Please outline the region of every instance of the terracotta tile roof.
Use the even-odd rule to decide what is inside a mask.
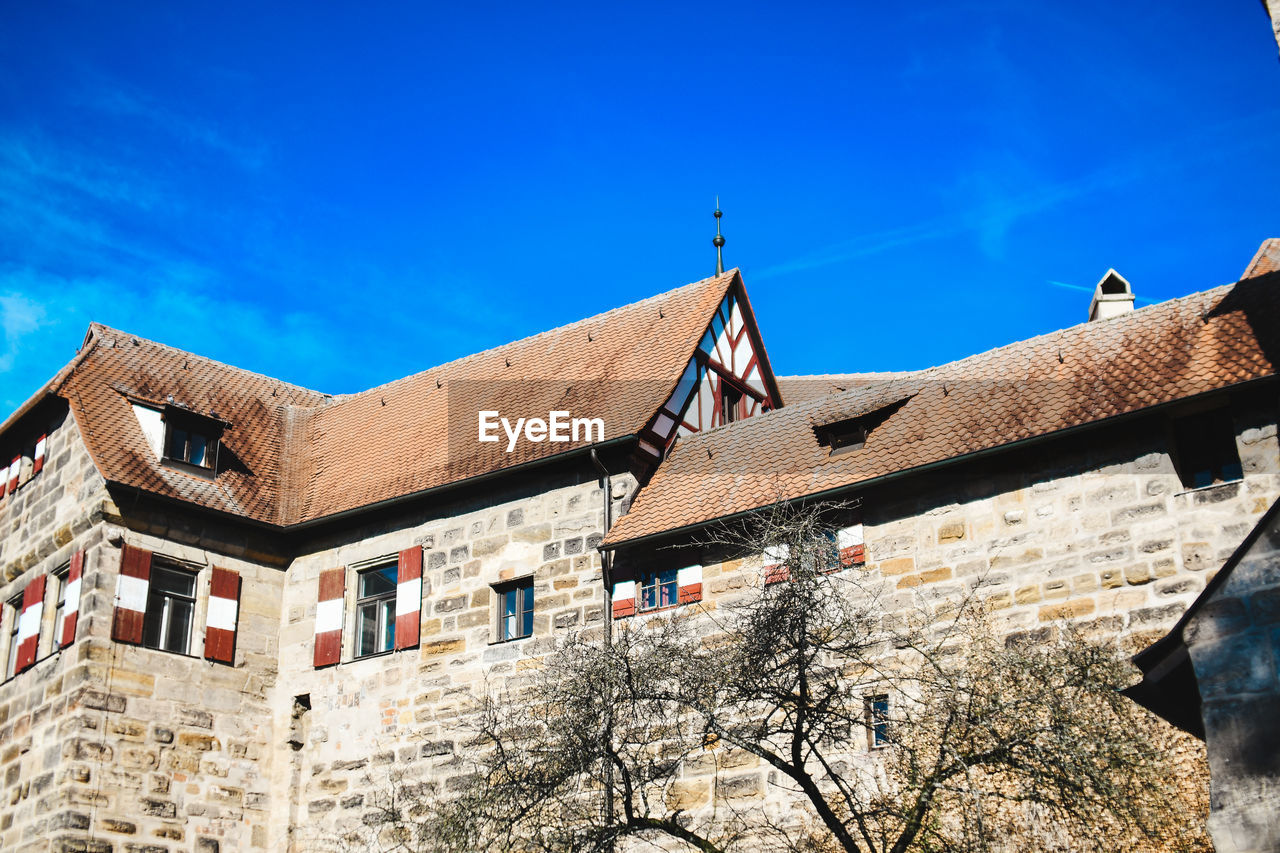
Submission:
[[[513,466],[568,450],[572,445],[522,442],[513,453],[506,453],[506,440],[482,445],[477,440],[477,411],[493,410],[515,422],[516,417],[546,417],[551,410],[569,410],[574,416],[602,418],[606,440],[635,434],[668,398],[716,309],[739,272],[734,270],[547,332],[455,361],[339,401],[310,415],[303,427],[310,468],[296,520],[304,521]]]
[[[94,323],[73,369],[54,391],[69,404],[94,462],[106,480],[267,523],[282,523],[281,498],[288,490],[284,475],[286,426],[290,407],[322,405],[327,399],[324,395],[182,351]],[[223,436],[223,447],[239,461],[212,481],[160,464],[146,441],[129,399],[165,403],[171,394],[175,403],[203,415],[215,414],[232,424]]]
[[[894,372],[877,372],[834,374],[778,376],[777,380],[785,405],[791,405],[807,402],[846,391],[863,388],[891,380],[900,379],[910,375],[912,371],[898,371]]]
[[[1230,285],[1105,320],[1082,324],[923,371],[785,408],[748,420],[681,439],[605,542],[612,546],[743,512],[781,500],[794,499],[871,481],[879,478],[1273,374],[1280,351],[1280,272],[1270,272]],[[813,427],[863,415],[906,401],[870,434],[863,448],[833,456],[818,440]]]
[[[481,445],[476,441],[477,411],[486,407],[512,419],[560,410],[604,420],[605,440],[634,434],[669,396],[724,294],[739,276],[732,271],[544,333],[455,361],[359,394],[334,398],[94,324],[78,357],[45,390],[67,399],[97,467],[108,481],[266,523],[284,526],[410,494],[559,453],[580,445],[522,442],[514,453],[505,453],[505,441]],[[222,443],[237,463],[211,481],[162,465],[146,442],[129,398],[164,403],[171,394],[178,405],[230,422]]]
[[[1263,241],[1254,257],[1246,268],[1241,277],[1242,279],[1260,276],[1272,272],[1280,271],[1280,238],[1270,238]]]

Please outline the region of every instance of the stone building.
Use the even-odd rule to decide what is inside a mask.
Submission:
[[[1238,283],[1135,311],[1119,276],[1101,281],[1087,323],[922,372],[775,379],[739,273],[731,272],[354,395],[329,397],[93,324],[76,358],[0,426],[0,449],[11,459],[0,504],[0,658],[7,666],[0,690],[0,846],[7,850],[108,851],[311,849],[314,839],[362,816],[371,784],[394,768],[445,792],[467,769],[456,715],[471,693],[519,676],[563,635],[663,607],[705,607],[740,591],[760,565],[714,562],[695,545],[697,531],[776,501],[850,495],[863,507],[838,533],[849,560],[902,590],[960,591],[977,581],[1014,631],[1077,618],[1129,637],[1136,648],[1166,633],[1280,493],[1275,386],[1280,244],[1271,240]],[[734,796],[766,792],[763,770],[743,765]],[[723,794],[689,767],[690,788],[707,803]]]

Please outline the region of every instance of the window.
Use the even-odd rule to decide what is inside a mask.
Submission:
[[[639,579],[639,610],[643,611],[663,608],[676,605],[678,601],[678,573],[676,569],[668,569],[659,571],[642,573]]]
[[[176,427],[171,427],[168,432],[168,443],[166,455],[171,459],[200,467],[211,468],[213,455],[208,447],[211,443],[207,437],[199,433]]]
[[[743,394],[721,378],[720,391],[721,397],[722,423],[729,423],[738,420],[740,416],[740,406]]]
[[[204,416],[173,405],[165,407],[163,418],[165,428],[164,439],[164,461],[209,477],[217,471],[218,463],[219,439],[227,425],[215,418]]]
[[[57,650],[61,645],[64,619],[66,611],[66,592],[70,568],[69,564],[54,571],[51,576],[51,580],[54,585],[54,594],[52,598],[56,603],[54,611],[52,644],[50,649],[50,653]]]
[[[356,656],[360,657],[391,651],[395,644],[397,566],[395,562],[358,572],[358,585],[356,640]]]
[[[828,423],[815,425],[813,429],[819,444],[830,448],[830,455],[834,456],[863,448],[871,433],[911,400],[911,396],[907,396],[867,413],[854,417]]]
[[[1239,480],[1243,473],[1235,442],[1235,434],[1228,410],[1220,409],[1179,419],[1174,426],[1177,468],[1184,487],[1190,489]]]
[[[179,568],[152,563],[143,628],[142,643],[145,647],[188,655],[190,647],[195,606],[196,574]]]
[[[498,626],[497,635],[498,643],[527,637],[532,635],[534,599],[532,577],[511,584],[495,588],[498,602]]]
[[[866,715],[868,734],[868,744],[870,748],[875,748],[889,745],[889,697],[885,694],[877,694],[866,698]]]
[[[5,616],[9,621],[10,626],[9,635],[9,643],[5,673],[6,678],[15,675],[19,644],[18,632],[19,628],[19,618],[21,614],[23,598],[21,593],[8,602],[5,609]]]

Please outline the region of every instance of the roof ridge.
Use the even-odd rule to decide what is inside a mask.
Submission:
[[[118,338],[131,339],[197,360],[201,362],[234,371],[247,377],[252,377],[325,399],[317,401],[317,406],[306,406],[302,408],[315,408],[324,406],[336,398],[333,395],[293,383],[276,377],[250,370],[177,347],[94,321],[90,322],[90,332],[97,331],[101,333],[100,337],[93,337],[92,344],[97,346],[101,338],[111,338],[114,344]]]
[[[946,369],[992,356],[997,353],[1030,346],[1075,331],[1096,327],[1099,335],[1105,330],[1115,330],[1135,323],[1157,312],[1171,310],[1196,300],[1203,299],[1220,291],[1227,291],[1240,282],[1234,282],[1139,308],[1121,315],[1101,320],[1088,320],[1002,345],[948,362],[924,368],[914,372],[920,376],[938,374]]]
[[[670,298],[680,292],[706,286],[717,280],[731,281],[740,271],[736,267],[719,274],[685,284],[669,290],[546,330],[450,360],[425,369],[358,392],[333,396],[334,403],[388,390],[393,386],[423,377],[433,372],[456,367],[473,359],[494,354],[506,348],[523,344],[593,322],[601,322],[622,312],[639,308],[647,304]]]
[[[1233,288],[1235,282],[1140,308],[1131,313],[1101,321],[1086,321],[1000,346],[953,361],[914,371],[904,371],[880,384],[834,392],[814,399],[791,403],[772,411],[750,418],[721,425],[686,436],[688,443],[696,444],[708,436],[723,435],[723,430],[738,429],[746,433],[756,421],[764,423],[762,418],[783,413],[799,418],[814,414],[823,407],[837,405],[841,402],[852,402],[862,397],[883,396],[896,387],[908,387],[931,379],[946,370],[982,358],[994,358],[1002,352],[1012,352],[1023,347],[1031,347],[1036,344],[1084,327],[1095,326],[1099,329],[1116,329],[1133,322],[1136,317],[1148,317],[1160,310],[1174,310],[1177,306]]]

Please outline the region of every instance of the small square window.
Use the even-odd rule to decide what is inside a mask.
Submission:
[[[360,571],[358,575],[356,642],[356,658],[392,651],[395,642],[396,603],[398,566],[393,562],[388,564]]]
[[[870,748],[882,747],[889,744],[889,698],[887,694],[878,694],[867,697],[865,701],[866,724],[868,732],[868,744]]]
[[[532,577],[495,588],[498,605],[498,618],[497,641],[504,642],[531,636],[533,627],[534,595]]]
[[[641,574],[638,582],[639,592],[639,610],[643,611],[659,609],[676,605],[678,601],[677,569],[667,569],[662,571],[646,572]]]
[[[165,462],[207,477],[217,473],[220,438],[228,425],[222,421],[171,405],[163,411],[164,431],[163,456]]]
[[[1177,468],[1184,487],[1191,489],[1240,480],[1243,472],[1236,445],[1235,433],[1229,412],[1224,408],[1179,419],[1174,426]]]
[[[148,587],[147,606],[144,619],[142,643],[144,647],[189,655],[192,636],[195,606],[196,573],[175,567],[153,564]]]

